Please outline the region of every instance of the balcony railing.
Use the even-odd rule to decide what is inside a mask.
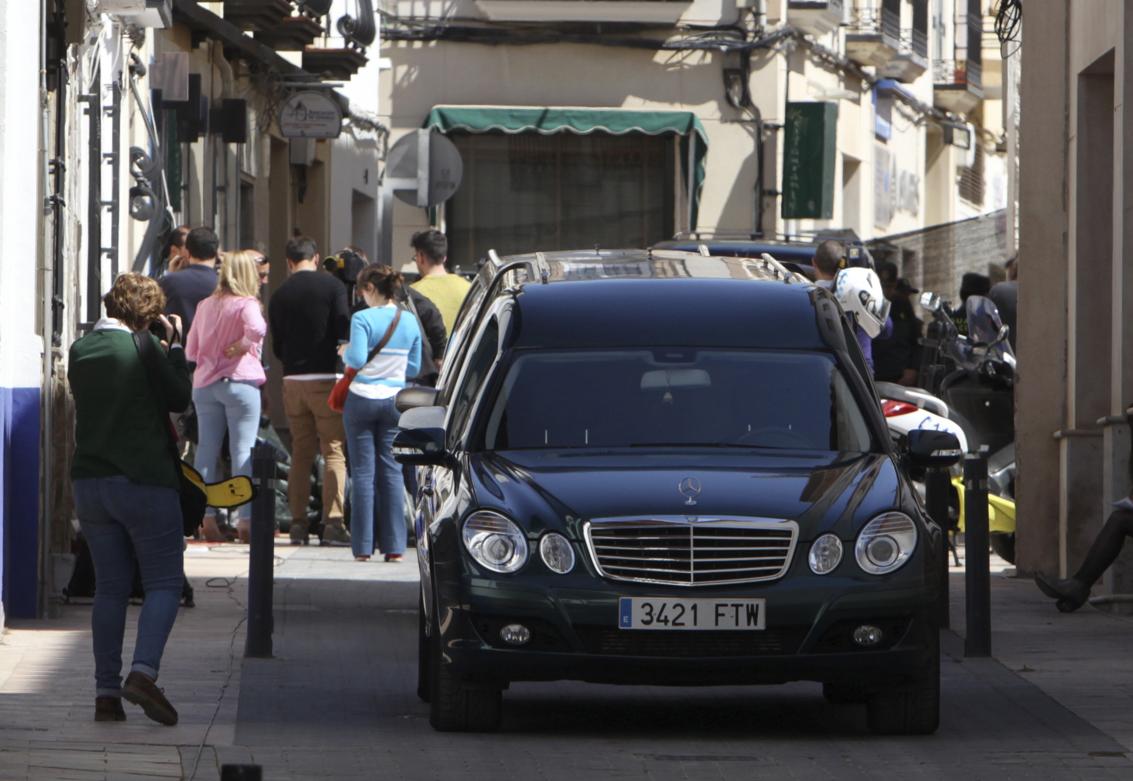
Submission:
[[[935,60],[933,64],[933,77],[935,86],[962,86],[978,90],[982,89],[982,67],[980,63],[972,60],[955,59],[957,60]]]
[[[878,35],[898,41],[901,35],[900,16],[888,9],[873,7],[860,7],[853,10],[846,28],[847,33],[853,35]]]
[[[919,56],[927,61],[928,53],[928,43],[926,31],[915,28],[907,28],[902,31],[902,51],[909,51],[913,54]],[[909,47],[906,49],[906,41]]]
[[[676,23],[688,9],[694,0],[561,0],[557,2],[533,2],[529,0],[476,0],[477,7],[491,21],[558,23],[600,23],[604,22],[654,24],[670,25]]]

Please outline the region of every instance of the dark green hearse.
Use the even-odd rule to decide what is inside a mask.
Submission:
[[[874,732],[932,733],[939,719],[939,642],[935,611],[942,584],[943,531],[929,519],[906,476],[900,459],[921,465],[950,463],[959,455],[954,438],[935,432],[913,432],[906,455],[892,452],[878,402],[849,324],[830,294],[774,262],[672,251],[604,251],[537,254],[485,261],[457,322],[438,389],[409,389],[398,397],[403,413],[394,455],[417,468],[416,531],[421,576],[419,695],[431,704],[431,722],[438,730],[488,730],[499,726],[503,690],[513,681],[570,679],[606,683],[696,685],[820,681],[829,700],[865,702]]]

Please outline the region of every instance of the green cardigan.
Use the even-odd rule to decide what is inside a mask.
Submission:
[[[182,348],[173,348],[159,364],[160,389],[153,388],[130,331],[103,327],[77,340],[70,349],[68,377],[76,408],[76,447],[71,474],[73,479],[123,476],[137,484],[179,488],[178,468],[169,445],[169,433],[163,425],[167,412],[180,412],[186,409],[191,398],[191,381]],[[147,334],[155,343],[155,355],[165,356],[155,337]]]

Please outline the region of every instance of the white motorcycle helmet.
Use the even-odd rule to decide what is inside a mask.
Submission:
[[[861,267],[850,267],[837,272],[834,283],[834,294],[845,311],[853,316],[856,322],[870,338],[876,338],[882,331],[889,315],[890,303],[884,295],[880,280],[872,269]]]

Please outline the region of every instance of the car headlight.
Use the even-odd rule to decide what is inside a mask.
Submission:
[[[821,536],[812,544],[808,558],[810,568],[815,574],[824,575],[833,571],[841,561],[843,554],[843,547],[841,541],[835,534],[828,533]]]
[[[570,542],[562,535],[555,532],[549,532],[542,537],[539,544],[539,553],[545,565],[553,572],[557,574],[568,574],[573,568],[575,564],[575,555]]]
[[[465,547],[473,558],[480,564],[491,571],[503,574],[514,573],[524,565],[528,557],[528,546],[526,538],[522,531],[514,522],[502,515],[491,511],[481,511],[472,514],[465,520],[462,534]]]
[[[865,526],[859,535],[855,547],[855,557],[859,565],[865,572],[876,575],[888,574],[896,570],[906,563],[915,550],[917,541],[917,526],[910,517],[901,512],[887,512],[873,519]]]

